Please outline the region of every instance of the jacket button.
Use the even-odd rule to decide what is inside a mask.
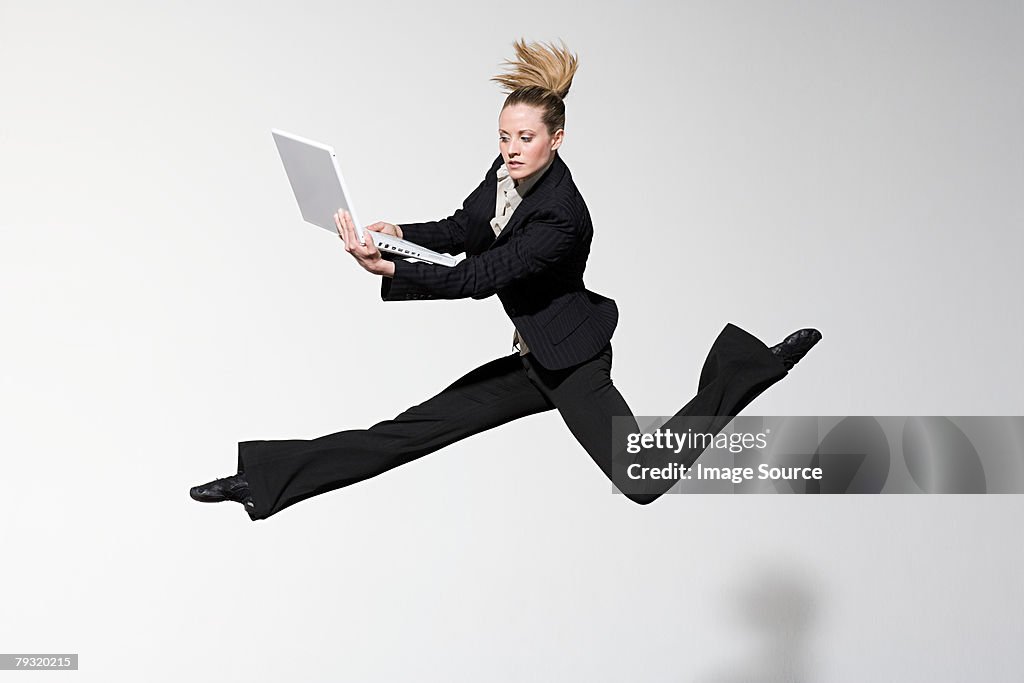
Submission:
[[[515,308],[513,307],[509,307],[508,312],[509,314],[513,316],[517,315],[517,312]]]

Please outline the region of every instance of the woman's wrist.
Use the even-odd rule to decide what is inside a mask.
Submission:
[[[395,229],[396,227],[397,236],[399,239],[403,239],[403,232],[400,225],[396,224],[394,224]]]

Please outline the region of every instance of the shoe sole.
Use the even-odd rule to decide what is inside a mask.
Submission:
[[[190,497],[194,500],[198,502],[207,503],[215,503],[228,501],[231,499],[225,498],[219,498],[215,499],[199,497],[190,493]]]
[[[234,502],[244,502],[242,501],[237,501],[233,498],[225,497],[214,498],[204,497],[200,494],[197,494],[190,490],[190,497],[197,502],[213,503],[229,501]]]

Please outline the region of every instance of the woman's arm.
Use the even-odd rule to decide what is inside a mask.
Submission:
[[[455,255],[465,251],[465,232],[466,228],[463,208],[459,209],[450,217],[436,221],[421,223],[409,223],[397,224],[402,234],[401,238],[436,252],[445,253]]]
[[[420,262],[413,263],[403,260],[393,261],[393,275],[383,279],[381,292],[383,300],[483,298],[517,280],[534,275],[554,265],[571,253],[578,243],[580,235],[579,222],[550,211],[543,211],[518,228],[519,233],[500,246],[468,258],[451,268]]]

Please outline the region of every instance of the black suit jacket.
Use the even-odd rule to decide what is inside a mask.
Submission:
[[[436,251],[455,254],[465,251],[468,257],[452,268],[427,263],[396,260],[394,278],[383,277],[381,296],[384,301],[427,299],[483,298],[496,294],[536,360],[547,369],[562,369],[584,361],[598,353],[609,342],[619,318],[615,301],[585,289],[583,277],[593,235],[591,216],[565,164],[556,150],[554,161],[522,200],[497,239],[489,222],[494,217],[497,186],[496,171],[504,161],[499,153],[480,184],[451,217],[432,222],[400,224],[405,239]]]

